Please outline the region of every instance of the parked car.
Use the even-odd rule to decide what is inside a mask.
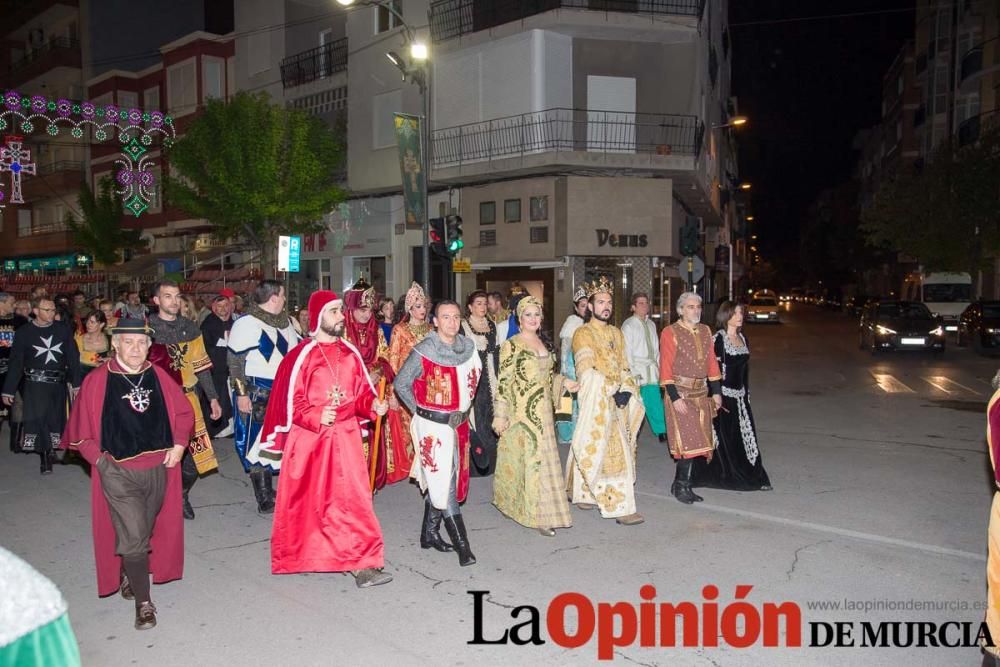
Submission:
[[[925,304],[913,301],[884,300],[872,302],[866,306],[861,318],[859,336],[859,349],[870,350],[873,355],[885,351],[916,350],[932,351],[936,353],[943,353],[945,349],[945,331],[941,318],[933,315]]]
[[[856,317],[861,317],[863,311],[866,305],[876,299],[865,295],[855,295],[848,298],[844,304],[844,310],[849,316]]]
[[[745,319],[748,322],[768,322],[779,323],[779,303],[773,292],[766,293],[758,292],[751,300],[747,308],[747,313]]]
[[[978,353],[1000,349],[1000,301],[979,301],[972,303],[964,310],[959,318],[957,336],[957,346],[964,347],[971,342],[973,349]]]

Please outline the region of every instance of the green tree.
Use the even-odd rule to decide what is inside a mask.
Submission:
[[[107,266],[119,263],[119,252],[123,249],[134,248],[142,245],[138,230],[122,227],[123,209],[122,200],[117,194],[110,178],[106,177],[100,181],[100,191],[96,194],[86,182],[81,183],[78,200],[82,216],[78,221],[72,214],[67,214],[65,221],[68,228],[72,233],[75,244],[82,250],[92,255],[96,263]]]
[[[169,152],[169,161],[178,176],[166,178],[166,197],[169,202],[193,216],[206,219],[214,226],[214,235],[223,239],[243,239],[262,249],[266,258],[273,256],[276,237],[283,234],[313,233],[323,230],[321,218],[347,197],[337,183],[343,158],[343,149],[335,133],[322,121],[300,111],[273,104],[267,95],[239,92],[229,101],[211,100]]]
[[[1000,252],[1000,127],[995,127],[985,133],[976,144],[956,149],[947,143],[939,148],[922,170],[905,170],[881,186],[872,206],[863,213],[863,230],[870,245],[900,251],[918,259],[926,271],[960,271],[970,273],[975,284],[988,261]]]

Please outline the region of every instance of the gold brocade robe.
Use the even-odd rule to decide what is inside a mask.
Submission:
[[[194,411],[195,419],[194,431],[190,443],[189,448],[199,473],[204,474],[218,468],[218,463],[212,445],[196,389],[198,382],[197,374],[212,369],[212,363],[205,347],[203,337],[199,335],[191,340],[179,343],[164,344],[169,358],[170,368],[181,375],[181,384],[185,394]]]
[[[634,485],[636,480],[636,441],[645,411],[639,396],[639,391],[626,362],[624,337],[619,329],[610,325],[599,325],[592,320],[577,329],[573,337],[573,353],[580,390],[578,394],[579,412],[566,470],[567,488],[573,503],[597,504],[604,518],[624,517],[636,512]],[[631,396],[625,408],[618,408],[612,396],[618,391],[630,392]]]

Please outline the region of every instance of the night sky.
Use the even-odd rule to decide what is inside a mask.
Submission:
[[[752,183],[752,207],[762,258],[775,264],[781,274],[791,273],[798,260],[798,229],[810,205],[822,190],[848,180],[858,157],[850,145],[859,129],[877,124],[880,118],[882,78],[904,41],[914,35],[914,13],[912,0],[730,0],[730,29],[733,52],[733,90],[738,99],[740,113],[749,117],[751,126],[741,132],[739,142],[741,179]],[[865,15],[833,17],[829,16],[856,13]],[[816,20],[788,20],[814,16]]]

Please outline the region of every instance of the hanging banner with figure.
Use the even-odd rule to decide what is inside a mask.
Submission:
[[[399,152],[405,211],[405,219],[407,227],[421,228],[424,220],[426,196],[426,182],[425,169],[421,147],[421,117],[399,113],[394,113],[394,124]]]

